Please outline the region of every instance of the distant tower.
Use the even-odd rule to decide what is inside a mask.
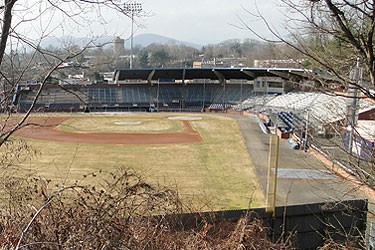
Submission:
[[[117,55],[119,55],[124,52],[124,48],[125,48],[124,46],[125,40],[120,38],[121,37],[116,37],[116,38],[113,43],[113,53]]]

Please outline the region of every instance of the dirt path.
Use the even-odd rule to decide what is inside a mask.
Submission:
[[[96,133],[75,133],[61,130],[57,128],[60,124],[67,120],[73,118],[59,117],[50,117],[46,118],[34,118],[28,121],[30,123],[41,124],[41,126],[33,126],[35,125],[28,126],[14,133],[14,136],[25,138],[61,142],[77,143],[100,144],[167,144],[190,143],[199,142],[203,141],[199,133],[193,129],[189,121],[181,121],[183,129],[181,131],[168,133],[104,133],[100,132]]]

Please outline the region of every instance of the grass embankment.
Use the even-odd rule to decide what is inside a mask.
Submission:
[[[25,161],[21,166],[29,172],[61,182],[66,181],[80,180],[84,174],[100,170],[110,171],[119,168],[132,168],[143,174],[148,181],[177,187],[182,198],[186,200],[192,200],[196,204],[209,201],[212,209],[232,209],[247,208],[251,198],[253,207],[263,205],[264,199],[250,158],[248,154],[239,128],[235,120],[224,116],[199,114],[204,120],[191,122],[192,126],[199,131],[204,141],[200,143],[154,145],[117,145],[60,143],[48,141],[26,140],[38,153],[33,159]],[[174,131],[177,127],[174,121],[158,118],[177,114],[147,114],[135,115],[116,116],[114,120],[148,120],[144,128],[147,131]],[[68,121],[70,128],[75,128],[82,132],[95,131],[113,131],[112,118],[101,116],[90,116],[86,119]],[[134,126],[125,126],[118,128],[123,130],[125,128],[132,132],[142,132],[138,124]]]

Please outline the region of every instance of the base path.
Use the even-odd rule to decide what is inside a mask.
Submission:
[[[57,128],[63,122],[72,118],[56,117],[49,117],[47,118],[32,118],[28,123],[41,124],[37,126],[31,125],[23,128],[15,132],[13,135],[18,137],[41,140],[45,140],[59,142],[79,143],[98,144],[167,144],[190,143],[199,142],[203,141],[199,133],[193,129],[189,121],[181,121],[183,129],[177,132],[163,133],[105,133],[101,132],[93,133],[75,133],[61,130]]]

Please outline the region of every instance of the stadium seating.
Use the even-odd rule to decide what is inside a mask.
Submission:
[[[204,100],[204,87],[202,86],[188,86],[187,89],[187,94],[185,100],[187,102],[198,102]]]
[[[237,109],[242,108],[242,110],[250,109],[254,111],[257,107],[270,108],[268,109],[289,111],[293,118],[292,121],[286,112],[279,112],[279,118],[284,121],[286,125],[292,125],[288,122],[295,123],[296,119],[300,122],[309,115],[309,122],[315,127],[317,127],[344,119],[347,111],[347,106],[351,100],[351,99],[344,96],[337,96],[335,95],[317,92],[293,92],[283,95],[271,96],[251,97],[247,99],[241,104],[236,106]],[[359,111],[370,107],[374,107],[373,103],[363,100],[359,100]]]
[[[87,103],[87,89],[73,88],[69,89],[68,91],[63,88],[45,88],[41,93],[35,105],[34,109],[40,109],[52,111],[58,111],[62,110],[67,111],[78,110],[81,108],[82,104]],[[20,110],[26,110],[30,108],[35,96],[37,93],[37,89],[26,91],[21,91],[19,105]]]
[[[122,98],[121,102],[126,103],[149,103],[152,99],[151,93],[149,88],[127,87],[129,88],[121,88]]]
[[[170,102],[171,102],[174,100],[181,100],[182,98],[181,86],[176,86],[172,87],[168,86],[160,86],[159,89],[159,98],[158,96],[159,101]]]
[[[117,98],[117,89],[115,88],[88,88],[88,97],[89,103],[114,103],[118,101]]]
[[[195,82],[183,84],[170,83],[154,84],[124,84],[119,86],[111,85],[65,85],[61,86],[57,85],[49,85],[43,90],[38,102],[38,108],[51,111],[84,110],[88,109],[96,111],[121,110],[125,111],[140,110],[151,110],[159,108],[159,110],[170,111],[176,110],[181,111],[201,111],[213,104],[216,108],[225,109],[239,103],[249,97],[252,91],[252,86],[248,84],[227,84],[225,87],[217,82],[205,81],[201,83],[195,83]],[[18,105],[20,110],[26,110],[31,104],[39,86],[32,86],[21,91]]]

